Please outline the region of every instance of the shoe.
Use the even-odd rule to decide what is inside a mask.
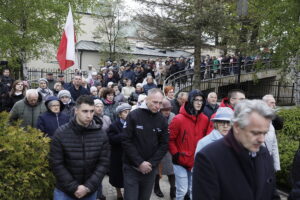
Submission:
[[[117,200],[123,200],[123,197],[117,197]]]
[[[189,194],[187,193],[184,198],[184,200],[191,200]]]
[[[176,198],[176,187],[171,187],[170,190],[170,195],[171,199]]]
[[[106,196],[102,195],[100,198],[100,200],[106,200]]]
[[[161,198],[165,196],[164,195],[160,189],[159,187],[155,188],[154,187],[154,192],[156,195],[157,196]]]

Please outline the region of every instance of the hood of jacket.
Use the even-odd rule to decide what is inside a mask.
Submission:
[[[188,96],[188,100],[184,105],[184,107],[186,111],[189,115],[196,115],[194,116],[201,114],[205,106],[206,99],[203,93],[199,90],[195,89],[195,90],[190,91]],[[194,108],[193,104],[195,99],[197,96],[201,96],[203,100],[203,101],[200,111],[196,111]]]
[[[61,100],[60,100],[55,96],[50,96],[46,99],[45,104],[45,105],[47,109],[47,111],[53,113],[48,106],[49,102],[54,101],[59,101],[60,105],[60,112],[64,109],[65,105],[63,104]]]
[[[228,97],[224,97],[226,98],[223,98],[221,102],[219,107],[228,107],[232,109],[234,112],[234,109],[230,104]]]

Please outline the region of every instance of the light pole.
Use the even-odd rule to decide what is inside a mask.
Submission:
[[[245,42],[246,38],[246,36],[244,34],[244,26],[245,18],[247,17],[248,13],[248,0],[238,0],[237,7],[237,13],[239,17],[239,19],[241,23],[241,31],[240,40],[240,44],[243,44]],[[240,48],[239,51],[238,74],[238,78],[237,83],[240,84],[240,81],[241,69],[243,57],[242,52],[242,48]]]

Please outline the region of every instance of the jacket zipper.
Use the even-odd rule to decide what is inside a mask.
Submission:
[[[57,128],[60,126],[58,118],[58,114],[56,114],[57,126],[58,124]]]
[[[83,134],[82,137],[82,141],[83,155],[83,159],[84,163],[83,168],[84,166],[83,173],[83,179],[84,179],[86,175],[85,174],[85,159],[86,161],[85,155],[86,157],[85,152],[85,139]]]

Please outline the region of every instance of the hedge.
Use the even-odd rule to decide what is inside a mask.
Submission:
[[[49,138],[45,138],[41,132],[36,129],[28,127],[26,128],[19,127],[20,121],[14,126],[8,125],[8,114],[3,112],[4,113],[0,113],[0,190],[0,199],[11,200],[29,200],[46,200],[52,198],[54,183],[54,178],[49,169],[48,159],[47,158],[49,150]]]
[[[296,107],[291,109],[284,109],[280,110],[278,114],[284,119],[284,125],[283,129],[277,132],[277,135],[279,150],[281,166],[281,170],[276,174],[277,179],[277,183],[279,187],[286,190],[290,190],[291,186],[291,179],[290,172],[292,165],[293,160],[295,153],[299,146],[300,132],[300,107]]]

